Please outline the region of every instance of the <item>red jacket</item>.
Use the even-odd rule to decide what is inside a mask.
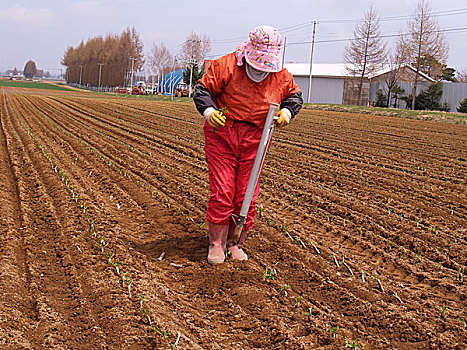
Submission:
[[[278,104],[283,100],[293,94],[301,92],[298,86],[294,81],[292,76],[284,67],[280,72],[274,73],[269,73],[267,77],[258,83],[256,83],[247,76],[245,69],[245,63],[241,66],[237,65],[235,53],[230,53],[212,62],[206,73],[198,82],[200,83],[210,91],[216,105],[219,109],[224,107],[228,110],[226,126],[231,126],[234,121],[244,121],[249,122],[259,127],[263,127],[269,108],[269,103],[274,102]]]

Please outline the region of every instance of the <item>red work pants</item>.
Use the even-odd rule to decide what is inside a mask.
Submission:
[[[218,224],[229,224],[232,214],[239,215],[246,191],[263,130],[247,122],[236,122],[230,127],[220,127],[215,131],[206,121],[204,127],[206,160],[209,168],[210,194],[207,210],[207,221]],[[258,181],[243,229],[248,231],[253,225],[256,209],[255,204],[259,191],[259,181]]]

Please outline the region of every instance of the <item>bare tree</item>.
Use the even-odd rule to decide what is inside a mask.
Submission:
[[[444,35],[441,30],[438,23],[431,13],[431,8],[427,0],[420,0],[414,12],[413,16],[408,22],[408,35],[404,37],[403,42],[408,54],[410,62],[414,64],[416,69],[416,73],[414,77],[412,93],[412,109],[415,109],[415,100],[417,91],[418,79],[419,74],[423,67],[428,61],[433,59],[442,64],[446,62],[449,50],[447,42]]]
[[[208,36],[204,34],[199,34],[192,31],[187,37],[181,49],[181,60],[187,65],[192,63],[192,58],[199,66],[203,65],[204,61],[210,52],[211,50],[211,45],[210,40]]]
[[[149,66],[153,75],[159,76],[161,77],[172,69],[173,59],[173,55],[169,51],[163,42],[159,44],[153,43],[150,51],[149,58]]]
[[[408,57],[406,48],[402,40],[402,36],[401,35],[396,43],[394,53],[390,54],[387,63],[388,72],[386,73],[384,81],[387,89],[387,102],[388,108],[390,105],[392,89],[396,86],[402,75],[404,66],[407,64]]]
[[[457,71],[456,75],[456,79],[461,83],[467,83],[467,69],[465,68]]]
[[[354,30],[353,38],[350,42],[350,45],[345,48],[344,55],[344,61],[348,64],[347,68],[349,72],[355,76],[360,76],[358,91],[358,98],[359,104],[362,104],[362,91],[364,78],[369,75],[382,68],[385,59],[386,47],[386,43],[382,42],[380,27],[380,20],[372,6],[365,12],[364,17]]]

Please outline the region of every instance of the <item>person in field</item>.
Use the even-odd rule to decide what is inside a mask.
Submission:
[[[259,182],[255,190],[247,218],[239,242],[234,246],[233,239],[235,228],[234,218],[240,212],[268,111],[270,101],[281,105],[277,114],[276,127],[286,127],[303,106],[302,94],[290,73],[282,67],[281,53],[282,37],[277,29],[269,26],[258,26],[249,33],[249,38],[238,46],[236,51],[212,61],[205,74],[198,82],[194,90],[194,102],[198,111],[205,117],[204,127],[206,160],[209,170],[210,194],[207,210],[207,217],[209,229],[209,244],[207,260],[212,264],[223,263],[226,259],[225,250],[233,260],[247,260],[247,255],[242,249],[248,230],[252,228],[256,210],[255,201],[259,193]]]

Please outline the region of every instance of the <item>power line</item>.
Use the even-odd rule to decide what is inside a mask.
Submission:
[[[458,15],[467,13],[467,8],[461,8],[457,9],[433,12],[430,14],[434,17],[441,17],[454,15]],[[318,20],[319,23],[337,24],[348,23],[358,23],[362,21],[362,19],[332,19],[328,20]],[[313,24],[313,21],[308,21],[303,23],[280,29],[280,33],[281,32],[287,33],[288,31],[292,31],[304,28]],[[407,20],[412,18],[412,15],[399,15],[395,16],[381,17],[379,20],[382,22],[392,21]]]
[[[452,28],[442,29],[434,31],[434,32],[441,33],[447,33],[462,32],[467,31],[467,27],[462,27],[458,28]],[[347,38],[343,39],[320,40],[316,41],[316,43],[325,43],[340,42],[344,42],[349,41],[354,39],[356,38]],[[380,38],[387,38],[410,35],[410,33],[399,33],[395,34],[396,33],[392,34],[381,35]],[[303,41],[299,42],[296,42],[288,43],[288,45],[292,45],[309,44],[312,42],[310,41]]]

